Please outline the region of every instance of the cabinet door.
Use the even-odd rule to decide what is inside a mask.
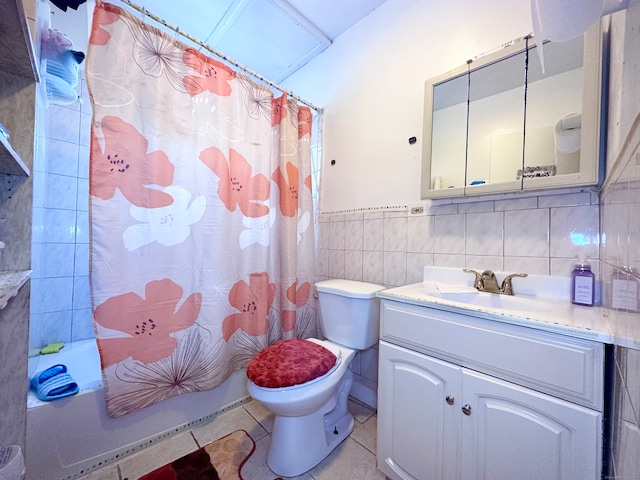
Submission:
[[[465,406],[469,407],[463,415],[461,447],[462,478],[466,480],[584,480],[600,478],[601,455],[601,413],[579,406],[475,372],[463,369],[462,381]]]
[[[461,376],[461,368],[381,341],[379,349],[379,383],[377,452],[378,468],[391,479],[454,480],[459,478],[459,462],[457,456],[457,445],[459,441],[461,418],[459,407]]]

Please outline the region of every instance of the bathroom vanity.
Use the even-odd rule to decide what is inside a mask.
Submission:
[[[610,350],[606,345],[610,340],[594,309],[573,306],[562,299],[547,299],[553,309],[541,308],[540,320],[535,320],[535,311],[523,313],[527,301],[540,302],[542,298],[532,297],[520,301],[515,296],[510,310],[503,307],[503,295],[485,293],[437,294],[425,283],[379,291],[381,302],[381,331],[379,353],[378,445],[378,468],[391,479],[532,480],[581,480],[601,478],[605,409],[606,359]],[[565,316],[565,323],[552,316],[552,309]]]

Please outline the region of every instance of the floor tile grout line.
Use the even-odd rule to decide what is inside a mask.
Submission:
[[[193,431],[193,429],[190,429],[189,432],[195,443],[198,449],[202,448],[202,446],[198,441]]]
[[[243,407],[245,411],[256,423],[258,425],[264,430],[265,434],[260,438],[265,438],[263,437],[267,435],[271,435],[271,432],[267,429],[265,425],[263,425],[261,421],[248,410],[244,404]]]

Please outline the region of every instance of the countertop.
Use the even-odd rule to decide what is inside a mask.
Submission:
[[[390,288],[376,293],[379,298],[428,307],[460,314],[470,315],[475,317],[552,332],[569,336],[611,344],[615,343],[620,344],[620,337],[616,343],[604,309],[600,307],[589,307],[574,305],[568,299],[550,298],[522,297],[525,302],[529,299],[533,302],[540,302],[540,309],[512,310],[475,305],[464,306],[458,302],[432,296],[427,293],[434,289],[425,283],[418,283],[399,287]],[[640,348],[633,339],[628,339],[627,346],[633,348]],[[490,293],[478,292],[469,295],[499,295]]]

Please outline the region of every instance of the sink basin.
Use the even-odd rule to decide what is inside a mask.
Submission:
[[[425,267],[423,275],[422,294],[432,301],[465,308],[494,310],[504,313],[515,313],[526,317],[542,315],[549,316],[571,305],[568,297],[570,288],[570,278],[535,275],[530,275],[513,279],[513,287],[514,295],[480,292],[473,287],[474,275],[457,268],[435,267]],[[495,272],[499,284],[511,272]]]
[[[559,301],[555,299],[541,298],[533,296],[517,295],[513,296],[475,291],[476,292],[452,292],[440,291],[437,284],[424,284],[423,293],[425,296],[432,297],[434,301],[444,301],[448,303],[460,304],[461,306],[478,307],[501,310],[514,311],[534,314],[544,312],[550,312],[558,308]]]
[[[570,278],[544,275],[530,274],[526,277],[513,278],[512,282],[514,295],[490,294],[473,289],[474,275],[466,272],[461,268],[438,267],[426,266],[423,271],[423,282],[425,286],[425,292],[450,294],[465,293],[475,293],[494,296],[501,298],[506,302],[511,301],[503,299],[523,296],[535,299],[548,298],[569,301],[570,287]],[[498,284],[501,284],[504,278],[513,272],[499,272],[495,272]],[[479,299],[475,301],[484,302]]]

